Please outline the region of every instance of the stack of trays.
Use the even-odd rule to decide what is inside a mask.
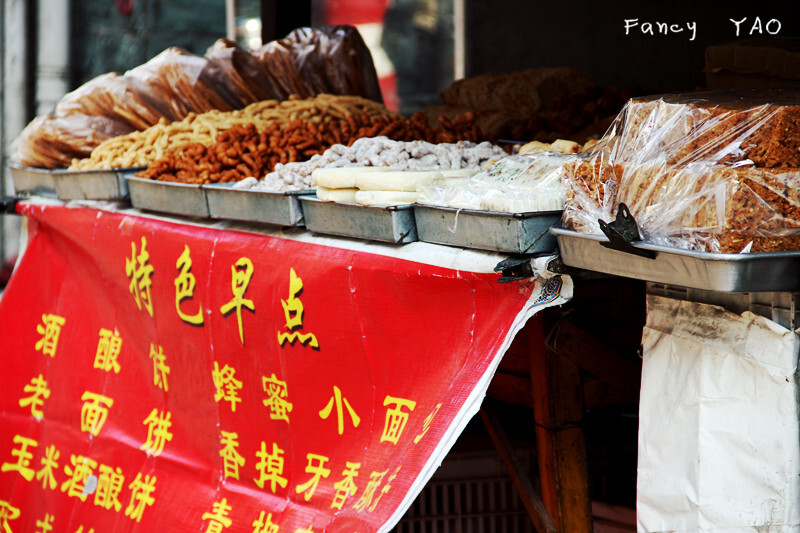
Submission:
[[[210,214],[205,190],[200,185],[152,180],[128,175],[127,179],[131,203],[135,208],[185,216],[209,218]]]
[[[551,252],[556,248],[556,238],[547,230],[560,219],[561,211],[537,213],[504,213],[429,206],[417,204],[382,207],[319,200],[312,190],[284,192],[258,191],[234,188],[232,184],[199,185],[151,180],[134,176],[140,169],[93,170],[78,171],[38,169],[11,165],[11,172],[17,194],[41,194],[55,196],[62,200],[130,200],[132,206],[138,209],[191,217],[221,219],[287,226],[304,226],[312,232],[393,243],[407,243],[419,240],[439,244],[511,253],[528,254]]]
[[[237,189],[233,188],[233,184],[213,184],[202,186],[207,198],[209,214],[213,218],[255,222],[287,226],[304,226],[304,214],[299,198],[315,193],[313,190],[277,192]]]
[[[522,254],[533,254],[553,252],[556,247],[556,238],[549,233],[550,228],[561,219],[561,211],[518,213],[508,213],[439,207],[416,204],[414,210],[418,234],[421,241],[463,247]]]
[[[138,209],[155,211],[184,216],[232,220],[288,226],[303,226],[303,213],[299,200],[301,196],[313,194],[313,191],[269,192],[233,188],[233,183],[201,185],[159,181],[141,178],[130,175],[127,177],[132,205]]]
[[[36,194],[56,197],[64,201],[77,200],[98,200],[117,201],[127,199],[129,194],[125,176],[140,169],[86,170],[74,170],[58,169],[52,170],[19,166],[12,164],[10,169],[16,194]]]
[[[358,204],[321,201],[315,196],[302,196],[301,201],[307,229],[314,232],[395,243],[405,243],[417,241],[417,231],[414,218],[414,211],[411,205],[381,207],[377,206],[363,206]]]

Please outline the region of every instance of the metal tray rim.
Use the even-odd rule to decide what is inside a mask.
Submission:
[[[233,183],[212,183],[200,185],[200,187],[207,190],[224,191],[229,191],[267,195],[284,196],[305,196],[317,193],[315,189],[287,191],[271,191],[263,190],[241,189],[236,189],[233,187]]]
[[[790,258],[800,258],[800,251],[760,252],[731,254],[707,252],[688,250],[640,241],[635,241],[630,244],[636,248],[668,254],[684,256],[705,261],[736,262],[742,262],[762,260]],[[552,235],[571,237],[600,242],[609,242],[607,238],[603,235],[591,234],[578,232],[560,227],[554,226],[549,229]]]
[[[198,184],[191,184],[179,182],[174,182],[154,180],[147,178],[136,177],[131,174],[124,174],[123,177],[127,180],[144,184],[145,183],[160,186],[183,188],[202,190],[202,186]]]
[[[315,196],[305,195],[299,198],[301,202],[311,201],[321,203],[339,205],[352,207],[353,206],[360,208],[387,211],[401,211],[413,209],[414,204],[391,206],[368,206],[360,204],[347,202],[338,202],[322,201]]]
[[[109,169],[80,169],[58,168],[51,169],[39,167],[30,167],[17,163],[9,162],[8,167],[13,169],[22,171],[61,177],[83,174],[97,174],[104,173],[125,174],[138,172],[147,168],[146,166],[132,167],[121,167]]]
[[[531,218],[535,216],[554,216],[563,214],[563,210],[536,211],[522,212],[502,212],[486,210],[481,210],[440,206],[419,203],[411,204],[416,208],[426,208],[436,210],[451,212],[456,212],[470,215],[506,218]]]

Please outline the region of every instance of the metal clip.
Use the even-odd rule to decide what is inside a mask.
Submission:
[[[609,240],[607,243],[600,243],[604,247],[639,256],[651,259],[655,259],[656,255],[654,251],[637,248],[631,245],[631,241],[640,241],[641,239],[636,222],[625,203],[618,204],[617,218],[612,222],[608,223],[602,220],[598,220],[600,228]]]
[[[6,196],[4,197],[0,197],[0,213],[5,214],[17,214],[16,207],[19,198],[12,196]]]
[[[502,283],[529,278],[535,275],[531,262],[531,256],[522,256],[520,257],[512,257],[499,262],[494,268],[495,272],[501,271],[502,275],[497,281]]]

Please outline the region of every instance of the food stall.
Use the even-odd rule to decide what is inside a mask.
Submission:
[[[646,281],[647,315],[643,329],[637,495],[638,528],[643,531],[774,528],[791,531],[800,526],[796,316],[797,266],[793,147],[796,100],[792,92],[733,93],[629,99],[599,140],[500,143],[482,114],[447,110],[406,118],[383,107],[369,55],[350,26],[325,29],[301,28],[253,54],[223,39],[201,57],[171,48],[124,75],[105,74],[64,97],[52,115],[36,118],[20,136],[13,173],[17,196],[11,203],[26,223],[24,251],[0,305],[0,315],[20,333],[0,339],[1,352],[13,354],[3,375],[0,521],[6,530],[149,530],[169,524],[172,530],[386,531],[396,525],[480,407],[484,396],[527,395],[535,413],[539,487],[533,487],[489,405],[480,413],[538,531],[590,531],[591,524],[582,420],[583,371],[623,388],[639,378],[639,366],[576,328],[541,311],[580,300],[581,281],[620,277]],[[535,92],[540,102],[585,82],[570,69],[546,68],[454,84],[442,99],[453,108],[490,87],[505,96]],[[525,381],[503,372],[521,354]],[[503,121],[498,131],[524,133],[527,123]]]

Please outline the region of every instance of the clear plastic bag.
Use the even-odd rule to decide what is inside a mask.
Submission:
[[[551,152],[537,152],[525,155],[512,155],[499,159],[470,178],[442,178],[420,189],[418,202],[429,205],[512,213],[554,211],[563,209],[566,195],[563,173],[565,162],[573,159],[578,156]]]
[[[733,253],[800,249],[800,91],[768,90],[736,90],[640,98],[629,101],[605,136],[586,158],[567,163],[566,172],[569,199],[563,218],[565,227],[583,232],[601,234],[598,220],[614,220],[619,203],[625,203],[636,221],[644,239],[659,244],[699,251]]]
[[[60,117],[49,115],[39,116],[26,126],[11,147],[14,161],[24,166],[48,168],[63,168],[69,166],[73,158],[81,158],[88,157],[94,148],[106,139],[129,133],[133,130],[128,123],[102,116],[94,116],[79,114]]]
[[[176,47],[168,48],[147,62],[123,74],[109,73],[97,77],[62,98],[52,115],[36,118],[14,142],[12,158],[25,165],[53,168],[65,167],[75,158],[87,157],[98,144],[110,137],[148,128],[163,118],[170,122],[183,119],[190,113],[203,113],[214,110],[229,111],[243,108],[256,101],[288,99],[293,93],[305,99],[323,93],[360,96],[382,102],[376,74],[370,53],[357,30],[349,25],[318,28],[300,28],[283,39],[269,43],[256,52],[248,52],[231,41],[220,40],[201,57]]]

